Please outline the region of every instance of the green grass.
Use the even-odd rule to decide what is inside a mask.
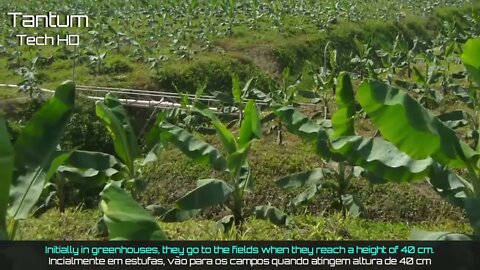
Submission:
[[[252,168],[255,184],[254,191],[246,196],[247,205],[251,206],[269,203],[282,209],[288,209],[288,203],[304,189],[282,190],[275,186],[274,180],[288,175],[323,166],[332,167],[331,163],[326,164],[315,154],[311,145],[306,143],[289,133],[285,133],[285,145],[280,146],[275,143],[275,134],[267,135],[261,140],[255,143],[249,156],[249,163]],[[420,181],[413,184],[397,184],[375,185],[369,183],[365,180],[355,179],[352,183],[350,192],[357,195],[366,208],[364,215],[373,220],[399,222],[403,221],[412,222],[428,221],[433,223],[442,218],[458,221],[463,221],[463,214],[438,196],[428,183]],[[197,164],[184,155],[178,149],[169,149],[161,155],[159,161],[152,164],[144,170],[145,179],[148,183],[146,189],[141,195],[140,200],[143,205],[155,204],[164,206],[168,206],[195,187],[196,179],[215,178],[222,179],[223,175],[212,170],[206,165]],[[336,198],[332,191],[323,189],[310,204],[289,210],[291,214],[307,213],[320,215],[337,212],[336,207],[332,203]],[[206,210],[202,217],[217,219],[222,217],[227,213],[220,206]],[[206,137],[211,144],[218,146],[218,141],[213,137]]]
[[[20,82],[21,77],[16,74],[14,70],[9,68],[8,65],[9,62],[7,58],[0,55],[0,83],[7,84],[15,84],[19,82]]]
[[[421,223],[387,222],[363,219],[344,218],[339,215],[331,215],[326,217],[307,215],[293,217],[295,224],[289,227],[278,227],[265,220],[248,219],[245,223],[244,231],[237,236],[233,232],[219,233],[213,230],[214,221],[208,220],[192,220],[180,223],[159,223],[171,240],[298,240],[407,240],[413,229],[437,231],[452,231],[466,233],[471,233],[468,223],[458,223],[447,220],[440,220],[435,223]],[[29,219],[21,224],[17,233],[17,240],[99,240],[104,239],[96,234],[95,224],[101,216],[100,210],[85,210],[70,208],[63,215],[54,208],[37,219]]]
[[[17,90],[13,88],[1,87],[0,88],[0,101],[8,99],[15,98],[20,96]]]

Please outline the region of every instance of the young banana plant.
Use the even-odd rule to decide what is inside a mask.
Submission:
[[[298,78],[292,78],[290,73],[290,69],[288,67],[283,70],[282,75],[282,82],[278,85],[276,89],[268,93],[265,93],[257,89],[252,90],[254,96],[267,104],[271,107],[282,105],[284,106],[289,105],[293,105],[297,96],[299,92],[298,86],[300,83],[301,74]],[[271,113],[262,119],[262,123],[264,124],[270,121],[275,120],[276,124],[274,128],[277,132],[277,142],[279,145],[283,145],[283,126],[282,122],[280,118],[275,116],[275,114]],[[314,94],[309,93],[311,97]],[[304,94],[308,95],[307,93]]]
[[[412,68],[411,69],[413,62],[414,64],[414,59],[417,53],[418,47],[418,39],[414,39],[411,48],[409,44],[405,39],[405,37],[402,37],[397,44],[401,55],[404,60],[400,65],[404,67],[404,70],[406,70],[407,76],[409,78],[411,78]]]
[[[58,168],[51,181],[46,184],[44,188],[42,198],[44,198],[44,202],[34,210],[34,216],[37,217],[45,212],[49,209],[56,206],[62,214],[66,208],[69,203],[78,202],[89,196],[96,196],[101,189],[106,185],[109,180],[114,180],[119,177],[121,177],[122,165],[115,157],[109,154],[98,152],[75,150],[66,151],[62,150],[58,150],[57,155],[67,154],[68,156]]]
[[[373,66],[373,62],[370,58],[371,53],[373,49],[371,40],[365,43],[362,43],[358,38],[354,38],[354,42],[356,47],[356,56],[351,59],[351,63],[355,66],[354,70],[359,76],[362,80],[367,76],[368,72]]]
[[[278,225],[286,224],[289,220],[285,214],[273,206],[267,205],[259,206],[249,209],[245,205],[245,199],[248,193],[252,191],[254,186],[254,181],[248,161],[248,154],[255,140],[262,136],[259,112],[254,101],[250,100],[245,106],[238,137],[228,130],[226,126],[219,121],[212,111],[202,104],[198,103],[196,105],[198,112],[210,119],[224,148],[225,156],[213,146],[197,138],[182,128],[159,119],[155,127],[152,131],[152,138],[159,138],[163,144],[173,144],[187,156],[197,162],[209,164],[214,170],[228,173],[228,179],[201,179],[197,181],[197,187],[176,201],[173,208],[161,214],[163,221],[170,222],[182,221],[194,217],[203,209],[217,205],[225,205],[232,214],[221,219],[217,225],[221,226],[225,231],[233,225],[240,230],[247,215],[252,215],[258,218],[265,218]]]
[[[143,207],[139,206],[136,202],[123,188],[129,189],[135,198],[137,193],[143,189],[144,184],[141,171],[143,165],[156,160],[161,150],[158,145],[152,148],[152,149],[145,158],[141,155],[136,136],[131,125],[125,110],[116,95],[108,93],[103,101],[97,102],[96,107],[97,116],[104,122],[113,140],[116,154],[121,162],[119,171],[115,173],[115,177],[111,177],[101,194],[102,198],[101,207],[104,214],[102,219],[108,230],[109,239],[122,240],[161,240],[167,238],[155,220]]]
[[[179,101],[180,107],[171,108],[164,111],[163,113],[165,116],[167,121],[171,123],[179,126],[185,129],[190,132],[197,132],[203,134],[214,134],[215,130],[204,126],[205,122],[202,116],[195,112],[194,105],[196,102],[200,100],[206,88],[206,83],[201,87],[197,88],[194,98],[191,100],[188,94],[181,92],[175,85],[175,89],[180,96],[181,97]],[[155,116],[154,111],[151,116],[153,117]]]
[[[336,98],[338,109],[334,114],[332,118],[332,122],[333,130],[326,130],[319,124],[313,120],[308,118],[304,115],[292,107],[281,107],[276,109],[275,113],[285,122],[287,127],[291,132],[308,141],[313,142],[318,145],[316,153],[321,157],[326,158],[331,158],[331,153],[324,147],[324,141],[328,141],[343,136],[354,136],[354,118],[356,111],[356,107],[352,85],[349,76],[345,73],[341,73],[338,79]],[[332,189],[336,194],[338,200],[333,203],[341,205],[343,215],[346,216],[348,211],[350,215],[357,217],[360,215],[363,207],[357,198],[353,195],[348,193],[350,182],[355,176],[353,165],[346,160],[336,156],[336,168],[319,168],[281,178],[276,181],[277,186],[284,189],[305,187],[306,189],[291,202],[291,205],[296,206],[300,205],[312,200],[317,192],[322,188]]]
[[[401,40],[404,38],[402,34],[398,33],[396,37],[394,42],[392,46],[388,48],[388,45],[384,45],[383,48],[376,51],[377,56],[381,59],[382,68],[375,70],[379,73],[386,73],[386,77],[390,85],[391,84],[396,74],[398,69],[401,68],[404,61],[404,57],[401,52],[400,48]]]
[[[116,95],[108,93],[103,101],[96,102],[96,114],[104,123],[113,140],[115,153],[123,163],[125,185],[130,188],[137,187],[141,182],[141,176],[139,173],[138,159],[140,158],[140,149],[137,142],[137,138],[134,132],[125,110]]]
[[[0,114],[0,240],[14,240],[19,221],[27,219],[31,211],[41,196],[42,190],[46,183],[54,174],[59,166],[69,157],[69,153],[56,155],[57,146],[73,112],[75,97],[75,85],[71,82],[65,82],[56,89],[55,95],[38,110],[27,124],[24,130],[12,146],[9,135],[6,129],[5,119]]]
[[[429,49],[423,54],[423,58],[425,65],[425,72],[423,73],[415,66],[412,67],[414,78],[420,86],[419,88],[415,89],[420,95],[419,102],[424,106],[430,109],[437,108],[442,101],[443,101],[444,97],[438,90],[434,89],[434,85],[442,78],[442,74],[441,67],[438,62],[438,60],[431,49]]]

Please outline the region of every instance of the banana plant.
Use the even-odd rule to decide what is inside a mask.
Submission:
[[[310,92],[312,97],[313,97],[312,102],[315,103],[322,102],[324,106],[323,112],[319,112],[318,115],[322,113],[325,121],[329,117],[330,111],[329,107],[330,103],[333,99],[336,93],[336,79],[339,75],[338,71],[339,67],[338,68],[337,50],[330,48],[330,42],[328,42],[324,49],[324,66],[320,68],[320,70],[313,74],[313,80],[314,84]],[[299,95],[303,96],[308,98],[308,91],[305,96],[305,91],[299,91]]]
[[[215,130],[204,126],[205,121],[202,116],[195,112],[194,104],[200,100],[206,88],[206,84],[196,89],[195,95],[192,100],[187,93],[182,93],[174,84],[176,92],[181,96],[179,101],[180,107],[173,108],[167,109],[161,113],[163,113],[165,117],[165,120],[173,124],[175,124],[185,129],[189,132],[197,132],[203,134],[214,134]]]
[[[373,61],[370,58],[371,53],[373,49],[372,45],[370,41],[363,43],[357,38],[355,36],[354,41],[354,42],[356,49],[356,55],[351,59],[351,63],[355,66],[354,70],[359,76],[362,80],[368,74],[368,70],[374,65]]]
[[[443,101],[444,97],[438,90],[434,89],[434,85],[439,82],[442,77],[441,67],[438,62],[438,60],[431,49],[429,49],[422,55],[425,65],[425,72],[423,73],[415,66],[412,67],[414,78],[420,86],[414,90],[420,94],[419,101],[422,105],[430,109],[436,108]]]
[[[29,98],[42,99],[42,92],[39,86],[40,83],[38,79],[37,64],[39,57],[35,57],[31,62],[31,67],[22,67],[16,70],[16,73],[21,76],[22,76],[23,80],[18,84],[19,88],[19,91],[23,92],[29,95]]]
[[[103,212],[103,216],[99,223],[104,223],[108,230],[108,235],[111,240],[161,240],[167,238],[153,217],[142,207],[136,203],[135,198],[138,192],[142,190],[145,184],[142,177],[142,169],[144,165],[156,160],[161,151],[159,144],[155,145],[145,157],[142,156],[136,137],[127,114],[117,96],[109,92],[103,101],[96,102],[96,111],[97,115],[105,124],[113,140],[115,152],[119,159],[119,164],[116,165],[117,169],[111,167],[104,173],[108,173],[109,180],[101,194],[102,199],[101,206]],[[131,190],[131,197],[125,189]]]
[[[60,155],[64,153],[68,154],[68,158],[60,165],[51,180],[45,185],[42,198],[45,198],[43,203],[34,210],[34,216],[37,217],[49,209],[56,206],[62,214],[64,212],[68,203],[79,203],[79,200],[83,200],[89,196],[97,196],[100,190],[111,180],[120,180],[122,171],[124,166],[117,158],[109,154],[99,152],[83,151],[79,150],[67,151],[58,150],[56,154]]]
[[[105,53],[94,54],[90,53],[89,58],[90,63],[90,67],[92,72],[95,76],[101,75],[103,72],[104,63],[107,53],[108,52],[103,52]]]
[[[405,65],[405,59],[400,49],[401,39],[403,39],[403,36],[400,32],[396,37],[391,48],[384,44],[383,48],[376,51],[377,56],[381,59],[382,68],[378,70],[378,73],[387,73],[386,78],[391,85],[394,77],[397,73],[397,70]]]
[[[96,112],[98,117],[105,125],[113,140],[113,144],[116,154],[123,164],[123,172],[124,185],[135,193],[135,189],[140,187],[143,182],[140,172],[140,165],[143,163],[140,154],[140,149],[137,142],[137,137],[134,132],[127,114],[116,94],[108,93],[103,101],[97,101],[96,106]]]
[[[127,44],[131,42],[131,38],[125,33],[117,30],[110,24],[107,23],[108,29],[112,35],[113,40],[107,43],[106,45],[110,47],[110,46],[118,53],[122,52],[121,51],[122,45]]]
[[[332,124],[333,130],[326,130],[319,124],[312,119],[310,119],[292,107],[277,107],[275,113],[286,123],[287,127],[291,132],[308,141],[313,142],[319,146],[316,152],[321,158],[332,159],[336,161],[335,168],[318,168],[284,177],[276,180],[276,185],[283,189],[299,188],[302,187],[306,189],[296,197],[290,204],[295,207],[312,200],[317,192],[322,188],[333,190],[338,198],[333,204],[340,205],[343,215],[346,216],[348,212],[351,216],[358,217],[361,213],[363,207],[358,198],[348,192],[351,180],[356,176],[354,166],[346,159],[340,156],[332,158],[330,151],[320,146],[322,141],[328,141],[343,136],[355,136],[354,127],[354,117],[356,113],[356,105],[351,80],[347,73],[340,73],[338,80],[338,85],[336,95],[336,101],[338,109],[334,114],[332,118]]]
[[[248,161],[248,154],[255,140],[261,138],[262,133],[259,112],[254,101],[250,99],[245,106],[238,138],[216,117],[214,113],[201,103],[195,104],[198,112],[210,119],[224,148],[225,156],[213,146],[195,137],[184,129],[160,119],[151,133],[151,138],[159,138],[163,145],[173,144],[190,158],[199,163],[208,163],[215,171],[226,172],[228,176],[227,180],[215,179],[201,179],[197,181],[197,187],[180,198],[174,203],[174,207],[165,212],[161,213],[162,220],[168,222],[176,222],[191,218],[198,214],[203,209],[217,205],[223,205],[232,213],[219,221],[217,225],[226,231],[235,224],[235,228],[241,229],[246,216],[251,215],[269,220],[277,225],[286,224],[290,221],[285,214],[273,206],[267,205],[246,209],[245,200],[247,194],[253,190],[254,181]]]
[[[54,96],[50,99],[35,113],[13,145],[11,143],[7,132],[4,118],[0,114],[0,217],[0,240],[15,239],[16,230],[20,221],[27,219],[31,211],[37,202],[47,181],[53,176],[59,166],[69,157],[69,153],[57,155],[57,146],[73,112],[75,97],[75,85],[71,82],[65,82],[56,89]]]
[[[411,48],[408,42],[402,34],[402,36],[398,41],[397,45],[401,55],[404,60],[400,65],[403,66],[407,73],[407,77],[411,79],[412,68],[411,68],[418,50],[418,39],[414,39]]]
[[[478,93],[478,83],[480,76],[477,69],[475,69],[474,59],[479,57],[473,50],[478,47],[478,40],[474,40],[467,43],[466,47],[467,51],[462,55],[462,59],[469,75],[468,74],[469,85],[468,90],[462,87],[458,86],[456,87],[457,91],[456,94],[461,100],[465,102],[467,106],[474,110],[474,115],[467,114],[466,118],[468,121],[470,129],[468,132],[466,138],[474,140],[473,147],[478,149],[480,140],[480,113],[478,109],[479,108],[480,96]],[[475,83],[472,80],[477,82],[477,87],[475,87]]]
[[[237,0],[223,0],[223,4],[222,6],[228,16],[228,27],[226,33],[226,34],[230,36],[233,35],[234,31],[233,30],[234,25],[237,14],[236,9],[237,11]]]
[[[88,55],[90,69],[92,74],[96,76],[103,74],[104,63],[107,55],[107,51],[101,52],[102,47],[106,42],[107,40],[104,34],[107,31],[104,31],[100,22],[93,25],[96,30],[87,31],[91,36],[91,42],[94,48],[86,47],[86,55]]]
[[[300,92],[298,86],[300,83],[301,74],[299,78],[292,78],[290,71],[290,68],[286,67],[282,72],[282,81],[276,88],[276,89],[268,93],[264,93],[256,88],[252,90],[254,96],[255,96],[272,107],[283,105],[284,106],[291,105],[295,104],[295,99]],[[282,145],[283,143],[283,125],[280,117],[276,117],[273,113],[269,115],[262,119],[262,123],[265,123],[271,120],[277,120],[274,128],[277,132],[277,144]],[[311,92],[309,96],[312,96]]]

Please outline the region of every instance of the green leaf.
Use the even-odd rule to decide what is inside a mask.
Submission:
[[[431,156],[435,160],[444,165],[448,165],[454,167],[465,167],[467,163],[473,158],[477,158],[478,154],[457,138],[455,132],[449,128],[441,121],[420,105],[413,99],[404,93],[382,82],[374,81],[365,81],[361,86],[357,94],[358,99],[363,108],[379,129],[383,137],[391,142],[414,159],[423,159]]]
[[[146,207],[146,211],[147,209],[151,215],[156,216],[162,216],[170,210],[160,205],[155,205],[155,204],[153,205],[149,205]]]
[[[230,95],[227,94],[219,91],[216,91],[212,93],[215,99],[219,101],[224,105],[228,105],[233,106],[235,102],[234,98]]]
[[[351,164],[359,166],[387,180],[395,182],[400,182],[409,181],[417,179],[422,179],[428,175],[432,168],[434,161],[430,158],[419,160],[413,159],[405,153],[400,151],[392,144],[380,138],[365,138],[358,136],[351,136],[347,137],[342,137],[332,140],[329,149],[333,156],[340,153],[342,160],[335,160],[341,162],[344,158]],[[325,151],[322,151],[324,157],[331,158],[325,155]],[[319,147],[322,147],[321,143],[319,141]]]
[[[355,135],[354,126],[354,116],[356,111],[356,107],[352,83],[348,74],[349,73],[342,72],[339,76],[338,81],[338,85],[336,95],[336,101],[338,108],[332,117],[333,133],[331,138],[336,138],[342,136],[350,136]]]
[[[318,190],[316,185],[310,185],[305,191],[301,193],[292,200],[292,204],[296,207],[305,203],[313,199]]]
[[[233,135],[228,129],[225,125],[224,125],[217,119],[216,119],[212,121],[212,123],[216,130],[217,134],[221,141],[223,146],[227,152],[228,153],[230,154],[235,152],[236,150],[237,152],[237,144],[235,139]]]
[[[455,111],[448,112],[438,115],[437,118],[445,123],[449,128],[454,129],[468,125],[468,121],[469,117],[467,113],[463,111],[459,110],[455,110]]]
[[[127,115],[117,96],[111,93],[108,93],[103,102],[96,102],[96,114],[105,124],[107,129],[112,137],[114,144],[114,149],[120,158],[127,166],[131,174],[134,172],[134,162],[139,154],[139,149],[136,137]]]
[[[409,238],[410,240],[421,241],[469,241],[473,239],[469,236],[464,234],[460,234],[447,232],[432,232],[420,230],[413,230]]]
[[[291,68],[287,67],[285,68],[284,68],[282,72],[282,76],[284,81],[288,81],[290,77],[291,71],[290,73],[290,69]]]
[[[98,152],[76,150],[72,152],[72,153],[66,163],[68,165],[78,168],[91,168],[100,171],[104,171],[108,169],[113,168],[119,164],[116,158],[109,154]]]
[[[438,82],[441,77],[443,76],[442,72],[436,71],[437,70],[432,70],[429,74],[427,82],[428,85],[432,85]]]
[[[414,79],[419,83],[423,85],[425,85],[427,81],[425,77],[417,68],[418,67],[412,66],[413,76],[414,74]]]
[[[206,179],[204,180],[198,180],[197,188],[191,191],[175,202],[176,207],[183,210],[202,209],[215,205],[222,204],[227,201],[227,200],[232,193],[233,192],[233,188],[222,180],[212,179]]]
[[[210,164],[212,168],[218,171],[225,171],[227,167],[227,162],[221,155],[218,150],[211,145],[203,141],[196,138],[190,133],[183,129],[177,126],[167,123],[162,123],[160,126],[160,136],[163,142],[171,142],[178,148],[186,155],[191,158],[197,162]]]
[[[329,171],[325,169],[321,168],[317,168],[312,170],[299,173],[290,175],[279,179],[275,181],[275,185],[283,189],[293,188],[297,188],[305,186],[317,185],[323,182],[329,173]]]
[[[229,170],[231,174],[235,179],[240,180],[239,178],[241,170],[242,167],[246,165],[246,162],[249,151],[252,144],[252,142],[248,142],[243,148],[239,149],[235,152],[228,156],[227,165]]]
[[[155,122],[150,130],[146,133],[145,138],[146,149],[150,152],[151,151],[155,149],[160,144],[159,139],[160,141],[160,131],[159,127],[161,123],[165,121],[167,118],[165,111],[163,111],[158,113]],[[157,148],[157,150],[161,150],[159,149]]]
[[[314,121],[310,119],[302,113],[290,106],[284,106],[286,107],[281,107],[274,110],[275,113],[281,120],[290,132],[300,137],[305,140],[310,141],[315,141],[318,139],[322,138],[326,139],[328,136],[325,130],[318,124]]]
[[[69,159],[73,152],[73,151],[64,152],[58,151],[60,152],[57,152],[51,163],[50,167],[47,172],[46,175],[46,179],[47,181],[52,178],[59,169],[59,167],[63,165]]]
[[[266,94],[266,93],[255,88],[254,87],[251,91],[252,96],[255,97],[256,100],[260,100],[266,103],[268,103],[272,102],[272,99],[269,94]]]
[[[205,84],[200,87],[198,87],[195,93],[195,101],[199,99],[203,94],[206,88],[206,81]]]
[[[474,194],[473,186],[468,182],[460,176],[453,172],[439,165],[435,165],[429,176],[429,182],[442,197],[454,205],[463,208],[463,199],[470,196],[473,196]]]
[[[251,88],[253,80],[255,79],[253,78],[252,78],[248,80],[243,88],[241,92],[242,92],[242,97],[247,95],[249,92]]]
[[[36,203],[41,194],[47,178],[47,171],[51,168],[51,163],[66,126],[69,121],[73,111],[75,96],[75,86],[73,82],[65,82],[56,89],[54,96],[35,113],[16,142],[14,147],[15,157],[15,170],[10,192],[10,204],[8,212],[11,217],[15,220],[26,219],[30,211]]]
[[[247,143],[255,139],[260,139],[262,136],[260,117],[257,107],[254,100],[249,100],[244,110],[244,117],[241,124],[239,139],[238,143],[240,148],[244,147]]]
[[[321,98],[321,96],[317,93],[315,91],[299,90],[298,93],[299,96],[310,99],[314,99]]]
[[[272,112],[270,113],[269,113],[260,120],[261,123],[264,124],[268,123],[274,120],[278,116],[274,115],[276,114]]]
[[[215,223],[214,230],[218,232],[219,231],[223,233],[230,231],[234,224],[234,216],[232,215],[229,215],[225,216],[221,219]]]
[[[104,214],[103,218],[108,228],[109,234],[109,238],[112,240],[165,240],[167,237],[153,217],[122,189],[114,184],[111,184],[106,186],[101,194],[102,198],[101,204],[101,208]]]
[[[353,217],[359,217],[362,211],[363,207],[359,200],[354,196],[350,194],[346,194],[341,196],[342,202],[343,207],[348,210],[348,213]]]
[[[159,143],[152,148],[150,150],[145,157],[142,162],[141,165],[144,166],[152,162],[153,162],[157,161],[163,149],[162,145]]]
[[[173,208],[168,211],[162,216],[162,221],[165,222],[182,222],[193,218],[200,213],[202,209],[182,210],[183,209]]]
[[[288,214],[286,214],[280,210],[272,206],[268,205],[262,205],[264,206],[259,206],[255,207],[253,215],[257,218],[269,220],[271,222],[276,225],[287,225],[291,222],[287,215]]]
[[[6,227],[6,218],[9,200],[9,196],[10,186],[12,181],[15,161],[14,149],[10,141],[9,135],[7,131],[6,124],[2,114],[0,114],[0,240],[8,240],[8,235]]]
[[[253,192],[254,184],[254,177],[252,176],[251,169],[247,162],[245,162],[245,165],[240,168],[240,171],[238,179],[239,187],[245,191],[248,192]]]
[[[240,80],[238,76],[239,75],[233,74],[232,77],[232,94],[234,98],[236,103],[241,103],[242,101],[242,93],[240,87]]]
[[[469,220],[472,227],[476,233],[480,232],[480,198],[463,198],[463,203],[466,215]]]
[[[75,97],[75,83],[66,81],[56,89],[54,97],[52,98],[38,110],[27,124],[23,132],[17,140],[15,144],[16,162],[23,165],[33,165],[43,164],[46,156],[51,156],[55,151],[65,128],[65,123],[68,123],[73,109]]]
[[[210,110],[207,106],[197,101],[194,105],[197,112],[210,119],[226,151],[230,154],[237,151],[237,143],[232,133],[228,129],[215,115],[212,110]]]
[[[58,168],[58,172],[68,177],[72,181],[78,182],[84,185],[88,184],[92,184],[95,186],[99,186],[105,184],[108,179],[110,179],[120,172],[121,168],[121,165],[114,156],[107,154],[98,152],[84,151],[77,150],[72,152],[63,165]]]
[[[480,38],[475,39],[471,39],[466,42],[464,48],[461,58],[470,76],[476,81],[479,86],[480,84]]]

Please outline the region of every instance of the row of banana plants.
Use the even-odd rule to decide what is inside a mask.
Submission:
[[[241,230],[246,215],[267,219],[278,225],[290,224],[290,220],[286,214],[271,205],[245,206],[245,198],[254,188],[254,177],[248,162],[248,153],[255,141],[262,137],[262,127],[259,109],[252,99],[242,106],[238,134],[229,130],[217,117],[213,111],[198,101],[191,105],[195,112],[209,119],[219,138],[223,152],[183,128],[166,121],[165,114],[161,113],[147,138],[147,154],[143,155],[127,115],[118,98],[110,94],[95,106],[97,115],[105,124],[114,140],[115,156],[102,153],[59,149],[58,145],[72,113],[75,97],[75,85],[71,82],[66,82],[56,89],[55,94],[33,117],[12,146],[3,116],[0,116],[0,239],[13,239],[20,221],[28,218],[44,189],[54,179],[66,179],[104,186],[101,196],[102,222],[107,226],[109,239],[166,239],[167,237],[151,214],[137,203],[135,199],[145,183],[142,179],[142,166],[157,159],[164,148],[173,145],[194,161],[209,164],[212,169],[224,175],[225,179],[199,179],[195,188],[177,200],[172,207],[157,207],[157,214],[164,222],[176,222],[195,217],[203,209],[218,205],[226,207],[231,212],[216,224],[224,231],[232,229]],[[312,143],[320,158],[337,162],[337,169],[320,168],[278,179],[275,183],[282,188],[304,187],[305,191],[294,199],[293,206],[312,199],[320,188],[331,188],[336,192],[344,213],[358,216],[362,208],[357,198],[348,192],[349,184],[354,177],[363,177],[374,183],[409,182],[426,178],[440,195],[465,211],[474,231],[474,236],[446,233],[416,232],[414,238],[441,239],[471,239],[480,233],[480,170],[478,141],[475,149],[464,143],[446,123],[423,107],[414,99],[387,83],[373,79],[366,79],[355,93],[349,75],[342,72],[337,80],[336,91],[337,111],[333,114],[330,129],[301,113],[297,108],[273,102],[275,115],[289,131]],[[480,85],[480,38],[466,42],[462,58],[471,78]],[[380,131],[381,137],[362,137],[355,132],[355,118],[359,109],[356,103]],[[234,93],[240,103],[242,97],[240,88],[236,87]]]
[[[315,151],[321,158],[339,163],[338,171],[333,172],[337,181],[333,183],[325,178],[326,170],[321,168],[279,179],[276,184],[283,188],[305,187],[306,189],[293,202],[299,203],[312,198],[319,188],[332,186],[336,189],[345,209],[357,215],[361,206],[355,198],[347,193],[349,181],[353,176],[361,176],[373,183],[402,182],[411,182],[427,178],[429,182],[438,194],[464,211],[471,224],[474,234],[468,235],[445,232],[434,232],[416,231],[412,233],[412,239],[476,239],[480,233],[480,149],[477,141],[474,148],[461,140],[445,121],[437,117],[405,93],[382,81],[371,79],[362,82],[355,94],[348,74],[343,73],[339,76],[336,97],[338,109],[332,117],[332,130],[325,129],[314,120],[303,114],[295,108],[290,106],[276,107],[275,112],[287,127],[289,131],[314,144]],[[477,91],[480,84],[480,39],[472,39],[465,44],[462,60],[472,79],[476,81],[477,86],[472,86],[472,91]],[[381,137],[367,137],[358,135],[355,131],[355,119],[357,107],[356,102],[379,130]]]
[[[414,99],[387,83],[374,79],[364,80],[355,95],[350,77],[347,73],[341,73],[337,80],[336,91],[337,111],[333,114],[330,127],[325,126],[323,122],[307,117],[294,107],[272,102],[275,115],[291,132],[312,143],[317,154],[324,160],[334,161],[337,165],[336,169],[319,168],[278,179],[275,184],[282,188],[306,188],[291,203],[296,206],[312,199],[320,188],[333,189],[338,196],[338,202],[342,205],[343,213],[358,216],[363,207],[356,196],[349,194],[349,182],[356,177],[363,177],[376,184],[391,182],[410,182],[427,179],[440,196],[464,210],[474,230],[474,236],[443,232],[431,232],[415,231],[411,237],[415,239],[475,239],[480,231],[478,215],[480,182],[479,177],[480,171],[478,141],[474,149],[459,138],[451,128],[451,121],[435,116]],[[244,195],[253,188],[253,179],[248,165],[247,154],[252,142],[261,137],[261,121],[254,101],[249,101],[244,108],[238,137],[234,136],[209,109],[200,103],[192,104],[196,111],[212,121],[227,156],[223,158],[219,151],[182,128],[166,122],[161,115],[150,135],[150,141],[165,146],[171,143],[195,161],[208,164],[215,170],[228,173],[230,181],[215,179],[202,179],[197,182],[197,187],[176,201],[173,209],[159,207],[157,213],[163,221],[182,221],[195,216],[204,208],[220,204],[224,205],[233,213],[221,219],[218,223],[224,230],[232,227],[241,228],[245,213],[268,219],[277,225],[290,223],[288,216],[273,206],[260,206],[244,210]],[[480,84],[480,39],[467,41],[461,57],[470,77]],[[379,130],[381,137],[362,137],[355,132],[355,119],[361,109]],[[241,97],[237,86],[236,95]],[[248,91],[249,83],[243,90]],[[478,88],[471,86],[473,91]]]
[[[76,183],[81,186],[104,187],[101,193],[101,207],[104,214],[101,221],[107,228],[110,239],[167,239],[156,221],[135,199],[145,186],[142,174],[142,167],[148,163],[156,160],[164,148],[171,144],[176,146],[189,157],[200,163],[209,163],[214,170],[225,173],[226,180],[214,179],[199,179],[196,188],[175,202],[175,205],[159,214],[163,221],[177,222],[196,216],[202,209],[216,205],[225,205],[232,213],[219,221],[218,228],[224,231],[233,227],[240,228],[247,215],[268,219],[277,224],[287,224],[289,220],[283,212],[269,205],[250,207],[245,206],[245,198],[253,188],[254,181],[247,157],[252,144],[262,136],[259,110],[253,99],[244,106],[240,126],[240,134],[236,136],[215,116],[214,112],[202,104],[197,102],[194,107],[196,111],[210,120],[223,144],[225,157],[211,145],[193,136],[188,130],[167,122],[166,112],[160,113],[157,122],[147,136],[148,154],[143,154],[126,112],[116,95],[108,94],[103,101],[96,102],[96,115],[103,121],[113,139],[115,152],[114,156],[106,153],[58,149],[59,142],[72,114],[75,98],[75,85],[71,82],[66,82],[57,88],[53,97],[36,112],[14,144],[12,145],[4,116],[0,116],[0,135],[1,140],[0,157],[1,184],[0,205],[0,239],[15,239],[16,229],[21,221],[28,218],[45,190],[55,189],[54,194],[62,198],[64,183]]]

